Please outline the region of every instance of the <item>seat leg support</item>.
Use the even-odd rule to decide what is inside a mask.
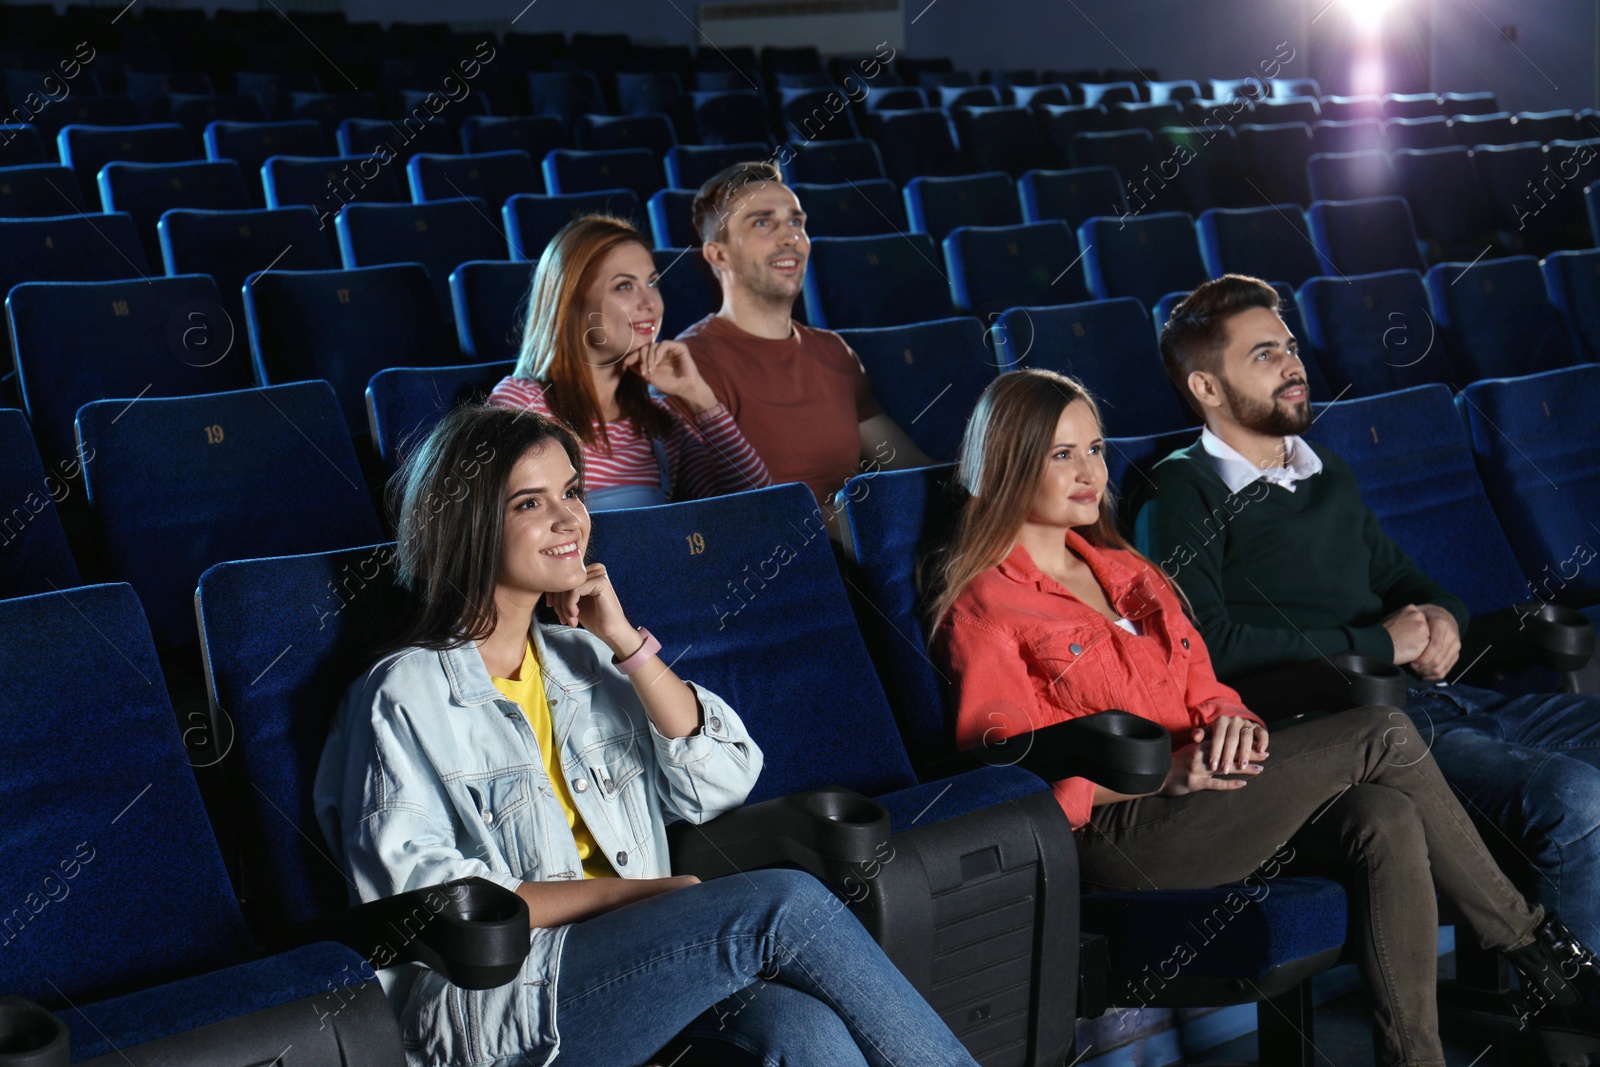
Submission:
[[[1261,1064],[1278,1067],[1314,1067],[1317,1054],[1313,1045],[1313,1010],[1311,981],[1307,980],[1285,993],[1257,1004],[1258,1026],[1258,1059]]]

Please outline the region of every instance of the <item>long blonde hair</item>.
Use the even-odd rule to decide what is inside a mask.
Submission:
[[[967,585],[982,572],[999,564],[1010,552],[1035,501],[1061,412],[1071,403],[1083,399],[1099,426],[1101,420],[1096,402],[1083,385],[1074,379],[1049,370],[1027,368],[1002,374],[982,393],[960,443],[955,480],[967,496],[950,537],[922,560],[917,570],[932,631],[936,630]],[[1113,492],[1108,482],[1095,523],[1078,531],[1092,546],[1136,552],[1117,529]]]

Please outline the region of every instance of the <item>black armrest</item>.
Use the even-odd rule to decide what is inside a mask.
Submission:
[[[277,950],[318,941],[336,942],[352,948],[377,970],[404,963],[421,963],[440,973],[452,984],[465,989],[490,989],[515,979],[530,948],[529,915],[525,902],[514,892],[488,880],[473,877],[461,879],[350,907],[345,911],[295,926],[282,934]]]
[[[890,835],[890,817],[883,805],[843,787],[828,787],[737,808],[703,824],[676,823],[668,829],[673,872],[707,879],[779,864],[794,864],[818,876],[840,883],[857,865],[881,858]]]
[[[1347,651],[1325,659],[1308,660],[1254,675],[1230,683],[1238,691],[1245,706],[1268,722],[1296,719],[1312,713],[1326,714],[1366,705],[1385,705],[1402,708],[1406,705],[1408,688],[1405,673],[1387,661]]]
[[[1114,708],[1096,714],[1055,723],[1041,729],[986,741],[982,746],[942,758],[924,769],[927,777],[946,777],[982,766],[1018,766],[1052,782],[1081,776],[1115,791],[1131,795],[1149,794],[1160,788],[1171,768],[1172,736],[1157,723]]]
[[[22,997],[0,996],[0,1067],[71,1067],[68,1031],[64,1023],[57,1015]]]
[[[1588,663],[1595,647],[1595,625],[1588,617],[1573,609],[1537,600],[1472,618],[1463,639],[1461,662],[1469,667],[1502,665],[1515,660],[1530,660],[1560,674],[1580,670]]]

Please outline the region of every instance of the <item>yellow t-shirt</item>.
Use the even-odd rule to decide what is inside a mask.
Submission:
[[[540,667],[531,640],[526,648],[518,679],[491,677],[491,681],[499,691],[521,707],[531,726],[548,775],[573,833],[586,878],[615,876],[615,872],[587,828],[572,799],[558,756],[553,734],[553,721]]]

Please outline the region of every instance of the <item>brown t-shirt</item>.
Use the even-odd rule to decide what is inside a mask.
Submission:
[[[767,467],[775,484],[801,480],[824,503],[860,468],[861,447],[858,423],[882,413],[860,359],[837,333],[794,324],[792,337],[778,341],[755,336],[714,313],[691,326],[676,338],[688,346],[700,372]]]

